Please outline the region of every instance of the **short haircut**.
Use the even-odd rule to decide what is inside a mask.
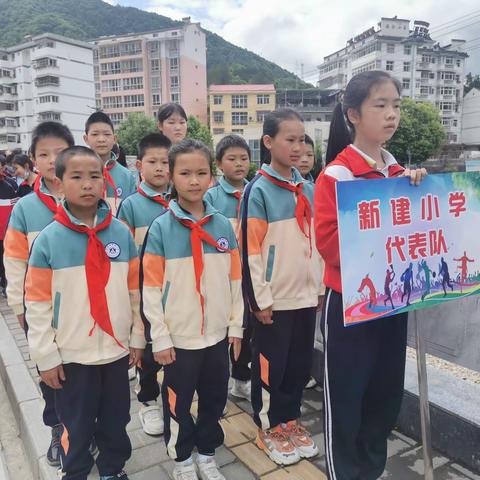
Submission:
[[[168,150],[171,145],[171,141],[164,135],[160,133],[153,133],[148,135],[147,135],[140,140],[138,147],[138,159],[142,160],[146,153],[146,150],[150,148],[164,148]]]
[[[41,123],[36,126],[32,133],[32,139],[30,148],[29,153],[33,159],[36,157],[36,148],[39,141],[46,138],[56,138],[61,139],[65,141],[69,148],[75,144],[74,138],[71,132],[68,127],[60,123],[52,121],[47,121]]]
[[[61,181],[65,173],[68,162],[73,157],[81,155],[84,156],[88,156],[94,158],[98,161],[101,171],[103,171],[103,163],[99,156],[91,149],[87,147],[81,146],[72,146],[60,152],[56,159],[55,164],[55,174]]]
[[[176,113],[180,115],[185,121],[188,121],[187,115],[184,109],[180,104],[176,103],[167,103],[160,106],[158,111],[157,118],[159,123],[163,123],[165,121],[171,116]]]
[[[251,157],[251,152],[249,146],[243,137],[236,135],[232,134],[224,137],[220,140],[216,147],[216,160],[220,162],[228,149],[231,148],[237,148],[244,149],[247,153],[250,160]]]
[[[97,112],[92,113],[87,120],[85,126],[85,133],[88,135],[89,130],[92,124],[99,123],[103,123],[109,125],[113,133],[114,131],[114,126],[112,121],[109,116],[105,113],[101,111],[97,111]]]

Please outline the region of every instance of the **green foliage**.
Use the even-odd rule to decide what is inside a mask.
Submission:
[[[471,72],[466,75],[465,80],[464,91],[464,95],[474,88],[480,89],[480,75],[475,75],[474,77]]]
[[[124,148],[126,155],[137,155],[138,145],[141,139],[148,134],[158,132],[158,129],[155,120],[148,117],[142,112],[129,113],[129,114],[125,120],[120,124],[116,131],[118,138],[118,143]]]
[[[456,188],[460,190],[468,191],[472,193],[480,200],[480,172],[471,172],[465,173],[453,173],[452,176],[453,182]]]
[[[250,180],[254,179],[253,178],[256,174],[258,170],[258,168],[257,164],[253,163],[250,163],[249,171],[246,178],[250,181]]]
[[[187,137],[190,138],[202,141],[204,143],[213,151],[213,138],[208,127],[200,122],[197,118],[193,116],[188,116],[188,122]]]
[[[426,160],[439,151],[446,141],[447,137],[445,130],[442,124],[438,110],[432,104],[417,102],[408,98],[402,99],[400,125],[395,134],[388,144],[388,150],[402,163],[407,164],[409,159],[410,152],[412,164],[418,164]]]
[[[55,33],[81,40],[90,40],[101,36],[126,34],[133,32],[141,32],[176,27],[182,23],[163,16],[131,7],[113,6],[99,0],[0,0],[0,46],[6,47],[21,43],[26,35],[35,35],[48,32]],[[309,86],[293,74],[249,51],[231,44],[212,32],[206,31],[208,83],[275,83],[277,87],[288,88],[301,88]]]

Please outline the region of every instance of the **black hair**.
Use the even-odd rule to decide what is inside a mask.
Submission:
[[[399,94],[401,93],[401,85],[398,80],[385,71],[374,70],[360,73],[354,76],[347,84],[343,97],[343,101],[335,106],[330,127],[328,143],[326,155],[326,164],[328,164],[336,158],[336,156],[354,140],[354,127],[349,120],[347,114],[349,109],[360,111],[362,104],[369,96],[373,87],[382,83],[390,81],[394,84]]]
[[[172,103],[167,103],[160,106],[157,115],[157,119],[159,123],[163,123],[165,121],[171,116],[176,113],[180,115],[185,121],[189,121],[187,115],[184,109],[180,104],[171,102]]]
[[[2,154],[0,154],[0,165],[4,166],[7,163],[6,156]]]
[[[20,166],[21,167],[25,168],[27,164],[31,172],[32,171],[33,171],[34,166],[32,161],[29,156],[22,153],[18,153],[20,154],[15,154],[12,160],[12,164],[15,164]]]
[[[116,158],[116,161],[123,166],[127,168],[128,168],[128,166],[124,150],[117,142],[113,146],[111,151],[113,152]]]
[[[219,142],[216,147],[216,160],[220,162],[228,149],[231,148],[237,148],[244,149],[247,153],[250,160],[251,157],[251,152],[248,144],[243,137],[234,134],[230,134],[222,138]]]
[[[315,161],[315,144],[312,138],[307,134],[305,134],[305,144],[311,145],[313,149],[314,159]]]
[[[168,150],[171,145],[171,141],[164,135],[160,133],[153,133],[148,135],[147,135],[140,140],[138,147],[138,154],[137,156],[139,160],[142,160],[146,153],[146,150],[150,148],[164,148]]]
[[[29,153],[32,158],[35,158],[36,154],[36,149],[38,142],[42,139],[53,137],[54,138],[58,138],[63,140],[67,143],[68,147],[72,147],[75,143],[73,136],[71,132],[67,126],[57,122],[51,121],[43,122],[36,126],[32,133],[32,139],[30,148]]]
[[[176,144],[171,147],[168,154],[170,174],[172,178],[174,170],[176,158],[180,155],[190,153],[197,152],[205,156],[208,162],[211,175],[213,175],[213,161],[212,154],[209,148],[203,142],[196,140],[187,138]],[[174,185],[172,185],[171,192],[171,198],[177,198],[177,193]]]
[[[285,109],[281,109],[270,112],[264,118],[262,137],[260,141],[260,162],[269,164],[271,161],[271,155],[264,143],[263,137],[267,135],[272,138],[276,136],[279,130],[280,124],[284,121],[293,120],[297,120],[303,123],[303,119],[299,113],[294,110],[286,107]]]
[[[87,156],[97,159],[100,166],[100,170],[103,171],[104,166],[102,161],[98,155],[91,149],[87,147],[83,146],[72,146],[59,153],[56,159],[55,164],[55,176],[62,180],[69,160],[78,155]]]
[[[112,121],[109,116],[105,113],[101,111],[97,111],[93,113],[88,117],[88,118],[85,125],[85,134],[89,135],[88,134],[89,130],[92,124],[98,123],[102,123],[107,124],[111,129],[113,133],[114,131],[114,126]]]

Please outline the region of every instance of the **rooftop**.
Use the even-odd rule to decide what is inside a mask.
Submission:
[[[210,93],[231,93],[260,92],[270,92],[275,93],[275,86],[272,84],[242,84],[238,85],[212,85],[208,88]]]

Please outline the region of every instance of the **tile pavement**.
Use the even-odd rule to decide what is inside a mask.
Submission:
[[[310,461],[304,460],[293,466],[280,468],[268,459],[254,444],[256,428],[251,419],[251,406],[249,402],[230,396],[227,404],[228,412],[221,422],[225,432],[225,444],[217,452],[217,460],[227,480],[319,480],[326,479],[323,443],[322,394],[320,387],[305,391],[302,406],[302,421],[311,432],[320,448],[320,455]],[[174,462],[168,458],[162,437],[147,436],[142,430],[138,416],[140,406],[134,391],[135,382],[131,382],[131,420],[127,428],[132,443],[133,451],[132,456],[126,466],[126,470],[132,480],[170,480]],[[414,440],[396,431],[390,437],[388,444],[388,458],[387,467],[381,479],[418,480],[423,479],[422,447]],[[0,302],[0,322],[4,321],[21,354],[20,361],[12,366],[17,369],[25,366],[36,383],[38,377],[35,366],[29,357],[28,349],[23,332],[19,326],[15,317],[2,298]],[[480,480],[479,476],[435,452],[434,466],[436,480]],[[48,480],[57,478],[55,471],[45,463],[44,458],[40,458],[38,467],[33,469],[37,479]],[[20,416],[31,407],[32,395],[27,385],[20,395],[23,402],[13,406],[16,413]],[[29,436],[29,441],[35,444],[40,432],[30,431],[26,424],[21,434]],[[94,468],[88,480],[98,479],[98,474]],[[197,404],[195,400],[192,404],[192,416],[196,414]],[[41,415],[37,404],[33,409],[33,415]],[[37,451],[46,445],[44,441],[38,441]],[[45,437],[45,430],[40,433]]]

